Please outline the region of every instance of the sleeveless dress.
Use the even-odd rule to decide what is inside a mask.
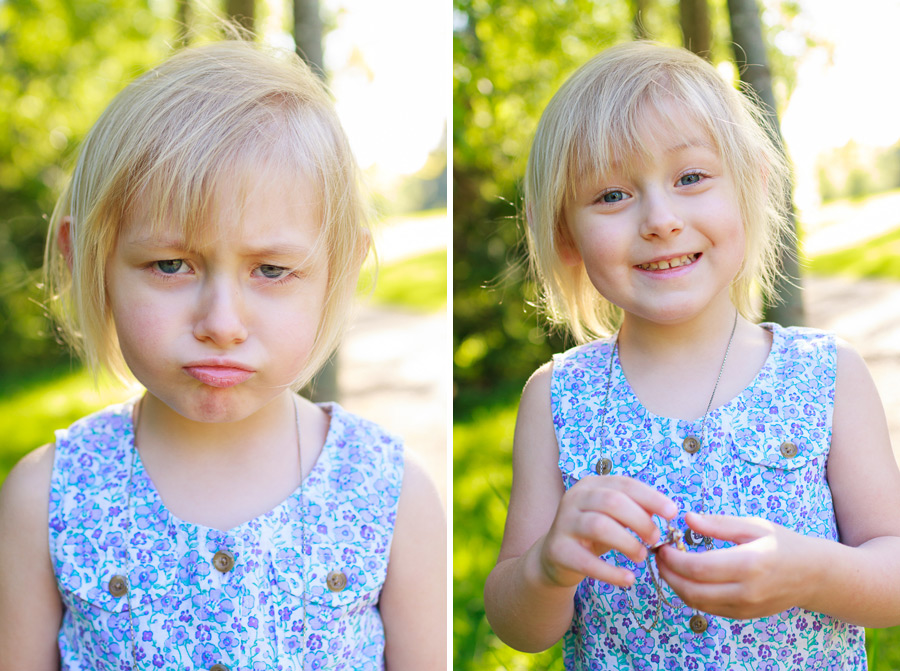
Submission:
[[[551,383],[551,408],[559,450],[559,465],[566,489],[582,478],[594,476],[600,460],[611,459],[611,473],[635,478],[672,497],[680,510],[675,526],[686,532],[685,510],[763,518],[805,535],[839,541],[826,467],[830,444],[837,355],[834,336],[816,330],[763,324],[774,336],[769,356],[755,379],[741,394],[707,415],[704,445],[692,454],[689,437],[700,438],[702,419],[688,421],[657,416],[642,406],[625,378],[611,338],[593,342],[554,356]],[[686,606],[663,581],[662,591],[673,607],[663,604],[656,627],[648,632],[659,600],[646,561],[636,565],[618,552],[609,552],[602,559],[630,569],[638,579],[628,591],[587,577],[576,589],[573,623],[564,640],[565,669],[652,670],[660,669],[833,670],[866,669],[864,629],[828,616],[796,608],[761,619],[735,620],[704,614],[707,626],[700,634],[691,630],[691,618],[699,613]],[[610,403],[602,420],[611,355]],[[702,543],[687,550],[706,552]],[[730,545],[715,539],[715,549]]]
[[[57,433],[49,512],[50,555],[65,609],[58,639],[63,671],[107,671],[122,669],[210,670],[383,670],[384,632],[377,606],[386,573],[403,472],[402,445],[376,425],[351,414],[334,404],[322,406],[332,418],[322,452],[302,486],[273,510],[226,532],[179,520],[167,511],[134,449],[131,403],[109,407]],[[126,496],[132,453],[135,457],[130,507]]]

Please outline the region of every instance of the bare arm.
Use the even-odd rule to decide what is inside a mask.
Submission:
[[[660,573],[688,604],[704,611],[735,618],[762,617],[796,606],[827,614],[861,626],[882,627],[900,624],[900,498],[900,472],[892,452],[883,407],[868,370],[857,352],[843,345],[839,348],[831,449],[827,469],[841,543],[803,536],[759,519],[688,515],[689,525],[702,534],[738,542],[738,546],[705,554],[679,553],[664,547],[660,553]]]
[[[627,529],[632,529],[649,545],[657,540],[659,532],[651,517],[655,513],[670,518],[677,512],[674,503],[656,491],[634,480],[611,476],[584,478],[566,493],[557,464],[559,451],[553,426],[550,402],[550,368],[548,364],[537,371],[527,384],[520,403],[514,441],[512,490],[503,541],[498,562],[485,583],[485,612],[496,634],[510,646],[523,651],[536,652],[548,648],[561,638],[570,625],[574,610],[573,597],[579,582],[586,576],[623,586],[631,584],[633,577],[626,569],[608,565],[598,557],[614,547],[635,561],[642,561],[647,551]]]
[[[388,671],[410,671],[446,669],[447,661],[447,601],[446,524],[443,510],[436,489],[420,466],[408,458],[406,462],[387,576],[381,595],[380,608],[386,635],[386,667]]]
[[[0,609],[0,671],[18,671],[22,669],[37,671],[51,671],[59,668],[57,637],[62,615],[62,607],[49,554],[48,535],[48,499],[54,452],[52,445],[46,445],[23,458],[10,473],[0,492]]]

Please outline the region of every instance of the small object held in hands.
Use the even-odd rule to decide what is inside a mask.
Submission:
[[[664,545],[669,544],[674,545],[679,551],[686,551],[683,532],[675,527],[671,520],[668,524],[666,534],[654,545],[649,548],[650,552],[656,552]]]

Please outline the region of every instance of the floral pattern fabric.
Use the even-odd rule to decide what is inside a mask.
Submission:
[[[658,416],[645,409],[630,387],[619,362],[613,339],[598,340],[555,356],[551,385],[552,414],[560,452],[559,463],[566,490],[583,477],[595,477],[598,460],[611,459],[613,473],[638,479],[671,497],[681,511],[674,523],[685,531],[684,511],[760,517],[806,535],[838,541],[832,498],[825,474],[830,443],[837,353],[834,336],[816,330],[765,324],[774,338],[768,358],[755,379],[742,393],[707,415],[702,447],[692,455],[682,447],[687,436],[701,437],[702,418],[688,421]],[[663,604],[656,627],[648,633],[659,600],[646,562],[635,564],[617,552],[609,552],[602,559],[630,569],[638,579],[628,591],[587,577],[576,590],[574,618],[564,641],[565,668],[578,670],[651,669],[842,670],[866,668],[864,629],[827,616],[796,608],[765,618],[738,621],[706,614],[707,629],[695,634],[689,624],[695,613],[663,581],[661,589],[673,608]],[[687,547],[689,551],[706,552],[702,544]],[[728,546],[726,542],[714,540],[714,549]],[[608,382],[609,402],[603,417]]]
[[[383,670],[384,632],[377,605],[386,574],[403,470],[402,445],[379,427],[332,404],[323,406],[331,418],[325,445],[311,472],[297,490],[273,510],[226,532],[179,520],[166,510],[133,445],[132,402],[93,414],[58,432],[50,498],[49,530],[51,556],[65,610],[58,638],[63,671],[108,671],[124,669],[201,670],[220,664],[231,670]],[[235,563],[223,573],[212,562],[219,551],[229,552]],[[116,576],[125,577],[129,594],[115,596]],[[127,493],[133,454],[134,460],[130,506]]]

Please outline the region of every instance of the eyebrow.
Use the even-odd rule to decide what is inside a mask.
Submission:
[[[675,145],[669,146],[664,149],[665,153],[670,154],[677,153],[686,149],[699,148],[706,149],[712,151],[716,151],[715,146],[707,140],[703,139],[692,139],[685,141],[683,141]]]
[[[305,257],[313,254],[313,248],[307,245],[290,242],[277,242],[258,247],[250,246],[239,249],[240,255],[246,257]],[[199,249],[187,245],[185,239],[148,236],[125,241],[128,246],[139,246],[162,250],[181,250],[191,253],[200,253]]]

